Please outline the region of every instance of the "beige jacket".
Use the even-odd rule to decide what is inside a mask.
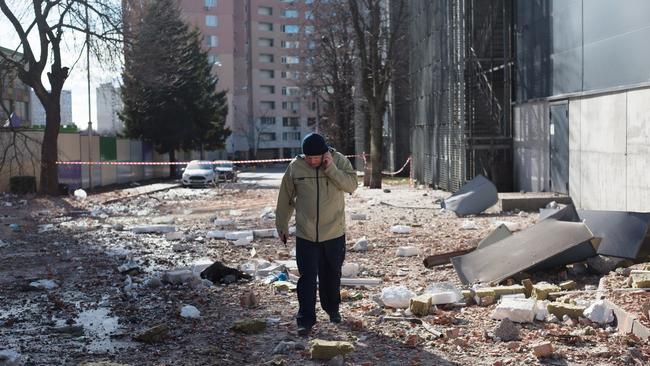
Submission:
[[[358,186],[356,172],[347,158],[333,149],[330,149],[333,159],[332,163],[327,169],[313,168],[307,164],[302,154],[291,161],[283,177],[278,198],[276,210],[276,227],[280,235],[288,233],[288,223],[294,211],[296,212],[296,236],[314,242],[322,242],[342,236],[345,232],[345,212],[344,193],[352,193]]]

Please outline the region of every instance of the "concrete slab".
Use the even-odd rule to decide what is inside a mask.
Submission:
[[[523,211],[536,212],[541,208],[546,207],[550,202],[554,201],[561,204],[571,204],[572,202],[571,197],[551,192],[527,192],[525,193],[499,193],[499,198],[502,211],[514,211],[516,208]]]

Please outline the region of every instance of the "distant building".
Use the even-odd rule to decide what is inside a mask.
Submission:
[[[12,127],[28,127],[30,123],[29,105],[30,101],[29,87],[19,80],[13,71],[3,67],[2,59],[0,59],[0,99],[4,108],[0,108],[0,127],[5,126],[6,122],[10,121]],[[0,46],[0,52],[9,55],[14,55],[13,58],[17,60],[22,59],[23,55],[6,48]]]
[[[242,158],[248,156],[263,158],[293,157],[301,151],[301,139],[316,128],[316,107],[315,98],[307,94],[300,85],[303,75],[308,63],[301,55],[303,49],[308,46],[303,37],[314,29],[310,23],[313,0],[179,0],[185,21],[201,30],[213,69],[219,80],[218,88],[227,91],[228,113],[226,124],[232,132],[226,143],[226,151],[231,157]],[[123,7],[125,23],[125,37],[133,37],[146,0],[123,0]]]
[[[97,124],[96,129],[98,133],[113,135],[120,134],[124,128],[124,123],[119,118],[118,113],[123,107],[119,89],[115,87],[110,83],[105,83],[96,88],[97,102]]]
[[[44,108],[38,99],[33,89],[30,89],[30,106],[31,124],[34,126],[44,126],[46,122],[46,116]],[[61,113],[61,125],[73,124],[72,109],[72,98],[70,90],[62,90],[60,99]]]

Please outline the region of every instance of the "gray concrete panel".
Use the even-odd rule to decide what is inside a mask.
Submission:
[[[650,211],[650,181],[647,177],[650,170],[650,114],[648,108],[650,105],[650,89],[641,90],[631,91],[627,93],[627,101],[628,105],[627,116],[627,210],[632,211]]]
[[[622,211],[627,209],[626,180],[626,157],[624,153],[608,153],[602,152],[582,151],[581,171],[582,189],[581,194],[583,198],[582,203],[582,208],[596,210],[617,210]]]
[[[581,115],[581,99],[569,101],[569,195],[571,196],[576,207],[581,207],[581,162]]]
[[[626,97],[625,93],[617,93],[598,96],[583,99],[581,109],[582,118],[581,139],[581,147],[583,151],[622,154],[626,153]]]

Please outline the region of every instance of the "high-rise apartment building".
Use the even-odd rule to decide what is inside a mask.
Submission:
[[[33,89],[30,89],[30,106],[31,124],[34,126],[44,126],[46,123],[46,115],[44,107],[40,102]],[[61,125],[66,125],[74,123],[72,112],[72,94],[70,90],[61,90],[60,103]]]
[[[25,127],[30,125],[30,100],[29,87],[18,79],[15,70],[11,70],[0,64],[0,103],[2,103],[2,107],[0,107],[0,127]],[[22,54],[13,51],[4,47],[0,47],[0,51],[16,60],[22,60]]]
[[[190,24],[199,28],[203,34],[205,47],[209,52],[209,57],[219,81],[219,88],[227,91],[229,112],[226,123],[232,132],[226,143],[226,150],[229,155],[236,158],[252,157],[263,158],[292,157],[299,153],[302,138],[316,127],[316,102],[301,87],[301,79],[307,63],[301,56],[305,47],[309,47],[305,35],[312,31],[310,6],[313,0],[179,0],[183,15]],[[130,3],[125,6],[125,22],[137,18],[133,13],[138,9],[142,9],[142,0],[123,0]]]
[[[124,127],[124,123],[119,119],[118,112],[120,112],[122,108],[122,102],[120,94],[120,90],[111,83],[104,83],[96,88],[97,104],[97,124],[96,129],[99,134],[115,135],[121,133]]]

